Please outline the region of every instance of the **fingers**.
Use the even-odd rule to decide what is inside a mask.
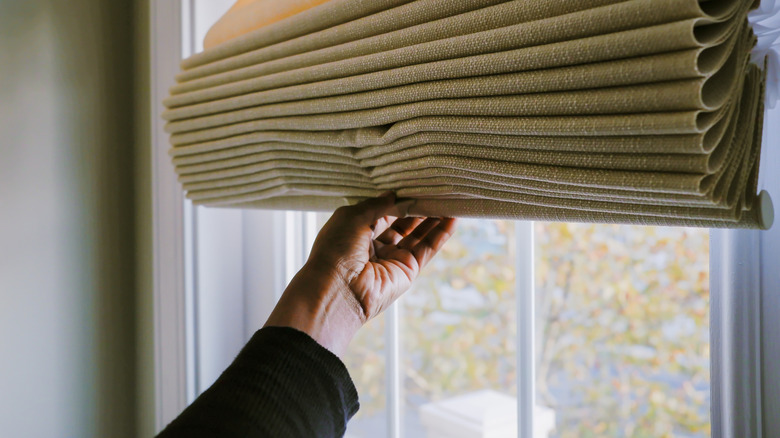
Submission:
[[[453,234],[455,230],[456,219],[452,218],[444,218],[437,222],[435,226],[428,231],[414,246],[411,251],[421,268],[425,266],[442,247]]]
[[[388,215],[392,212],[395,201],[395,196],[391,191],[379,197],[368,199],[351,207],[352,214],[355,218],[368,223],[373,224],[383,217]]]
[[[390,216],[384,216],[376,221],[371,227],[373,231],[373,236],[379,236],[389,228],[397,218]]]
[[[389,227],[376,238],[377,241],[387,245],[396,245],[406,236],[420,224],[425,219],[417,217],[409,217],[398,219],[391,223]]]
[[[371,198],[352,206],[344,207],[339,208],[334,215],[338,217],[340,222],[345,222],[354,225],[364,225],[368,226],[375,225],[382,218],[387,216],[400,217],[406,216],[406,212],[410,205],[408,201],[397,203],[394,193],[388,192],[376,198]]]
[[[397,246],[399,249],[403,249],[411,251],[426,235],[438,225],[441,219],[437,218],[427,218],[418,225],[406,236],[398,242]]]
[[[389,245],[380,249],[376,256],[383,257],[396,261],[416,272],[427,264],[453,234],[455,229],[456,220],[451,218],[427,218],[421,222],[394,246]]]

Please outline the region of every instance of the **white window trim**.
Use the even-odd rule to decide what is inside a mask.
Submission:
[[[170,162],[168,154],[168,138],[161,118],[162,102],[179,68],[179,62],[184,44],[182,40],[182,6],[179,0],[153,0],[150,4],[150,29],[151,121],[153,224],[154,336],[155,426],[158,432],[187,405],[187,379],[189,374],[187,367],[187,331],[185,289],[184,197]]]
[[[535,272],[534,265],[535,255],[534,232],[533,222],[518,221],[515,225],[516,237],[516,288],[517,346],[516,353],[518,416],[518,437],[533,438],[534,434],[534,412],[536,403],[535,372],[536,357],[535,350]],[[527,247],[526,251],[520,250]]]
[[[760,233],[752,230],[711,230],[710,282],[711,381],[720,383],[711,385],[712,437],[762,437],[761,364],[761,325],[760,254],[757,250],[760,246]]]
[[[190,0],[154,0],[150,3],[151,61],[151,105],[154,230],[154,315],[156,430],[160,430],[181,412],[199,390],[197,357],[205,352],[197,352],[197,273],[186,268],[198,265],[198,210],[187,206],[168,156],[168,136],[163,130],[161,101],[167,94],[183,54],[192,50],[191,32],[193,19]],[[712,436],[718,438],[780,436],[780,373],[773,372],[780,358],[780,276],[772,261],[780,260],[780,224],[770,231],[713,230],[711,241],[711,340]],[[255,292],[244,295],[240,304],[249,310],[240,322],[245,339],[260,327],[287,281],[291,265],[300,266],[313,237],[310,217],[305,214],[289,215],[282,212],[243,212],[241,232],[244,261],[253,260],[255,264],[243,266],[242,278],[225,281],[240,281],[244,288]],[[518,416],[520,436],[530,437],[533,429],[534,380],[533,341],[533,253],[528,251],[518,261],[518,318],[526,322],[518,324],[518,380]],[[401,386],[399,369],[398,308],[388,310],[387,336],[388,378],[388,437],[401,437]],[[780,162],[780,148],[767,148],[769,141],[765,138],[764,167],[774,167],[762,187],[780,194],[780,178],[775,170]],[[518,222],[518,244],[532,248],[533,236],[531,223]],[[291,238],[301,240],[293,254],[286,253]],[[772,123],[765,123],[767,131],[776,129]]]

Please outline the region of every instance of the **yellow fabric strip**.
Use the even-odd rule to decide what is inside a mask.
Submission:
[[[324,3],[330,0],[237,0],[236,4],[207,32],[204,42],[204,48],[208,49],[291,16]]]

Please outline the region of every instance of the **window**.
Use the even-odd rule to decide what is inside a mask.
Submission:
[[[697,229],[579,224],[537,223],[533,229],[535,246],[531,248],[523,227],[509,221],[461,220],[457,233],[393,310],[370,322],[355,338],[344,360],[360,393],[362,409],[349,426],[349,437],[400,436],[453,436],[452,424],[460,424],[482,435],[498,429],[513,437],[517,435],[518,353],[524,340],[518,336],[518,266],[534,251],[536,386],[534,413],[534,437],[579,437],[591,432],[611,436],[709,436],[709,232]],[[246,327],[233,323],[251,296],[259,303],[263,294],[277,295],[304,261],[314,235],[328,215],[290,212],[240,212],[216,210],[199,210],[198,252],[201,256],[199,273],[198,354],[199,391],[207,388],[263,320]],[[282,286],[255,285],[241,298],[243,286],[231,287],[230,281],[212,279],[247,278],[234,267],[251,270],[250,245],[264,245],[235,237],[257,230],[268,230],[268,217],[278,216],[277,226],[283,226],[283,248],[274,250],[285,255]],[[226,299],[226,288],[235,292],[235,299]],[[268,312],[274,301],[267,301]]]
[[[709,408],[709,238],[707,230],[582,224],[538,223],[534,226],[535,250],[536,403],[534,437],[631,436],[710,436]],[[517,436],[517,380],[518,322],[516,265],[521,252],[529,252],[512,221],[465,220],[460,223],[458,232],[399,303],[400,364],[402,437],[455,436],[466,428],[477,436]],[[382,321],[376,321],[356,339],[346,360],[363,400],[363,408],[350,426],[350,437],[376,436],[388,417],[384,380]]]
[[[780,357],[772,309],[780,309],[776,295],[780,282],[770,264],[780,243],[778,227],[768,233],[629,226],[463,220],[456,235],[397,305],[367,325],[356,337],[345,360],[360,393],[362,409],[349,426],[348,437],[395,437],[472,436],[572,437],[591,436],[757,436],[773,436],[779,416],[767,415],[779,395],[769,359]],[[328,215],[310,213],[197,209],[184,202],[167,156],[167,138],[160,127],[158,106],[153,107],[155,162],[155,229],[157,425],[161,428],[216,378],[250,336],[264,321],[285,285],[305,259],[316,232]],[[177,70],[177,55],[195,52],[208,28],[233,2],[229,0],[160,0],[152,3],[153,101],[158,103]],[[763,170],[764,187],[780,190],[777,176]],[[774,149],[765,155],[764,169],[779,162]]]

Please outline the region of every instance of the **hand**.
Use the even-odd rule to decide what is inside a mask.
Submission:
[[[439,250],[454,232],[455,220],[450,219],[406,217],[399,220],[390,214],[399,214],[394,195],[390,194],[337,210],[321,231],[313,246],[308,264],[317,270],[336,276],[341,287],[349,290],[359,305],[359,315],[364,323],[379,314],[409,288],[422,269]]]
[[[316,239],[307,263],[290,284],[266,325],[294,327],[305,332],[326,347],[338,354],[342,352],[358,328],[383,311],[409,288],[421,270],[441,248],[455,230],[455,219],[402,217],[406,214],[404,203],[396,204],[394,195],[388,194],[356,205],[338,209],[325,225]]]

